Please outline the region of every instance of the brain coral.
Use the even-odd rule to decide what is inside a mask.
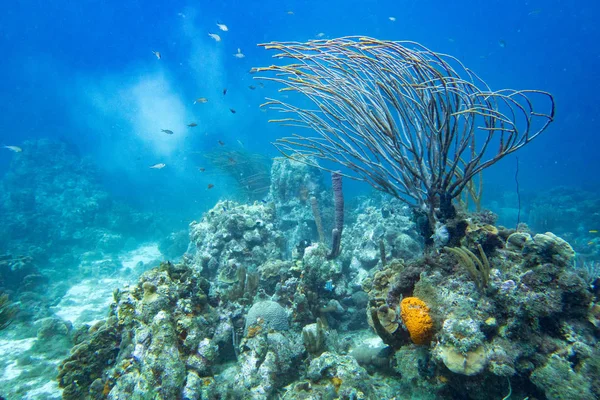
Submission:
[[[288,316],[284,308],[276,302],[272,301],[261,301],[254,304],[249,310],[246,318],[245,333],[247,333],[250,326],[256,323],[259,318],[263,320],[263,324],[266,328],[278,331],[289,330]]]
[[[407,297],[402,300],[401,305],[401,318],[409,333],[412,340],[415,344],[426,344],[430,341],[433,331],[433,322],[429,314],[429,308],[423,301],[416,297]]]

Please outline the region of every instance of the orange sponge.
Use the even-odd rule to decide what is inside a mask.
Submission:
[[[433,332],[433,322],[429,314],[429,307],[420,299],[416,297],[407,297],[402,300],[401,305],[401,318],[408,331],[413,342],[420,345],[428,343],[431,339]]]

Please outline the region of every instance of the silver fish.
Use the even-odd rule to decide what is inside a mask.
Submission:
[[[7,149],[14,152],[18,153],[22,152],[22,148],[21,148],[17,146],[7,145],[8,146],[3,146],[3,148]]]
[[[212,33],[208,33],[208,36],[215,40],[216,42],[220,42],[221,41],[221,37],[217,34]]]

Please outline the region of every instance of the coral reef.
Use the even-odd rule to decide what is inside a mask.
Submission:
[[[324,398],[361,399],[368,399],[375,395],[376,391],[375,388],[376,384],[374,378],[368,375],[367,371],[362,367],[358,363],[354,357],[341,355],[325,352],[320,357],[316,358],[311,361],[307,371],[307,377],[312,383],[311,388],[317,396]]]
[[[278,260],[282,258],[284,246],[283,234],[275,228],[275,211],[272,204],[255,203],[250,206],[229,201],[221,201],[212,209],[208,211],[200,222],[193,221],[190,225],[190,235],[191,241],[194,246],[192,252],[195,264],[200,268],[204,276],[214,281],[213,292],[223,295],[238,282],[242,282],[240,278],[241,269],[251,272],[256,272],[258,268],[269,260]],[[244,282],[247,272],[243,272]]]
[[[0,255],[0,286],[5,290],[30,290],[47,279],[40,274],[34,262],[32,257],[26,256],[16,256],[9,254]]]
[[[179,230],[181,231],[174,232],[159,241],[158,246],[160,253],[165,257],[172,260],[181,257],[186,251],[188,247],[189,243],[189,234],[188,230]]]
[[[364,199],[356,212],[357,216],[355,221],[345,229],[345,234],[342,240],[342,246],[344,250],[340,257],[344,264],[349,264],[352,269],[360,269],[369,270],[381,264],[382,260],[382,246],[385,259],[402,259],[407,260],[419,257],[422,253],[422,248],[415,231],[415,225],[412,221],[407,207],[397,200],[381,196],[374,199]]]
[[[93,248],[100,252],[111,253],[118,252],[131,240],[155,238],[165,236],[168,224],[152,215],[138,212],[112,199],[101,185],[98,171],[89,160],[81,158],[66,142],[46,139],[27,141],[22,144],[23,151],[13,158],[10,168],[0,184],[0,254],[5,252],[30,256],[37,262],[52,261],[63,269],[77,265],[77,261],[72,258]]]
[[[48,288],[48,277],[40,272],[32,257],[28,256],[18,256],[7,254],[0,256],[0,293],[5,293],[1,296],[3,300],[0,315],[0,327],[3,320],[7,323],[11,323],[15,321],[26,324],[31,327],[36,320],[49,317],[51,313],[49,310],[49,302],[45,295]],[[12,304],[7,300],[10,297]]]
[[[191,373],[200,376],[209,375],[216,344],[207,338],[214,338],[219,324],[219,317],[208,303],[209,284],[197,271],[181,265],[163,263],[160,267],[153,269],[142,275],[138,285],[114,292],[115,302],[107,320],[98,324],[82,335],[67,359],[60,365],[59,380],[65,399],[76,399],[100,394],[131,398],[145,398],[146,393],[155,393],[162,398],[179,398],[186,382],[186,376]]]
[[[430,375],[439,377],[434,389],[439,396],[458,396],[457,387],[469,398],[481,398],[471,388],[469,377],[477,377],[478,381],[500,386],[502,377],[512,381],[512,393],[527,396],[545,396],[550,399],[569,398],[595,398],[598,394],[592,372],[597,370],[595,358],[600,355],[596,339],[597,328],[587,322],[594,299],[592,289],[572,263],[574,252],[564,240],[550,233],[531,236],[528,232],[494,231],[499,238],[505,237],[506,246],[484,254],[481,245],[487,238],[478,234],[481,230],[471,225],[461,243],[474,247],[489,264],[489,281],[485,286],[466,267],[458,265],[444,253],[429,255],[418,261],[404,265],[393,262],[386,268],[376,273],[372,282],[367,282],[371,301],[372,324],[385,342],[399,349],[404,356],[419,349],[408,347],[405,331],[410,329],[404,318],[398,318],[395,307],[412,298],[406,296],[417,296],[429,306],[432,320],[432,346],[427,357]],[[552,380],[553,374],[560,374],[578,381],[582,388],[581,397],[573,397],[568,388],[561,388]],[[424,385],[422,381],[413,383],[414,390]],[[390,321],[394,322],[393,329],[377,329],[377,327],[389,327]],[[418,276],[410,270],[421,267]],[[473,250],[465,249],[474,255]]]
[[[326,211],[331,203],[331,196],[326,195],[324,184],[319,170],[302,163],[284,158],[275,158],[271,173],[271,185],[270,196],[274,203],[277,219],[277,228],[286,233],[286,255],[290,256],[296,252],[296,247],[303,241],[313,241],[319,237],[317,223],[313,211],[313,207],[319,209],[321,218],[317,218],[324,228],[328,226],[331,219]]]
[[[551,232],[566,240],[573,247],[581,261],[581,265],[585,262],[600,262],[600,236],[597,232],[600,228],[600,200],[596,191],[581,187],[558,186],[545,190],[532,192],[525,195],[526,201],[523,208],[523,219],[535,233]],[[505,221],[511,218],[514,211],[507,206],[515,202],[508,198],[496,198],[490,205]]]
[[[552,231],[569,240],[579,242],[576,237],[600,226],[600,215],[598,211],[600,204],[597,193],[583,188],[560,186],[548,190],[534,193],[526,211],[528,224],[536,231],[541,232]]]
[[[494,216],[486,212],[471,214],[460,212],[444,225],[452,234],[443,249],[422,254],[416,227],[405,207],[396,201],[375,197],[364,201],[345,223],[339,257],[330,258],[330,246],[320,240],[309,196],[300,201],[289,182],[303,182],[313,175],[302,167],[283,160],[276,163],[284,189],[272,187],[271,202],[244,204],[222,200],[190,226],[190,246],[177,264],[166,262],[144,273],[136,284],[116,291],[108,318],[92,327],[71,333],[75,345],[70,356],[60,366],[59,381],[65,398],[144,398],[150,393],[154,398],[213,399],[327,399],[418,398],[479,399],[492,398],[593,399],[600,395],[597,375],[600,371],[598,287],[574,264],[575,254],[568,242],[551,233],[533,234],[522,225],[518,231],[494,226]],[[281,221],[280,216],[293,220],[300,212],[305,220],[304,229]],[[302,234],[310,240],[299,251],[288,246]],[[313,190],[308,193],[315,198],[331,197],[324,191]],[[51,323],[42,332],[61,331]],[[329,227],[334,219],[325,217],[321,224]]]

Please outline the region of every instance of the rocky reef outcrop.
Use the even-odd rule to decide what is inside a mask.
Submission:
[[[594,318],[591,311],[597,301],[584,271],[573,267],[574,252],[567,242],[551,233],[533,235],[525,231],[498,230],[485,227],[486,232],[495,232],[499,245],[484,252],[482,245],[489,237],[481,234],[482,227],[472,220],[460,247],[425,256],[412,262],[394,262],[376,273],[371,281],[365,281],[369,294],[371,323],[386,343],[397,349],[395,370],[404,375],[411,366],[406,359],[413,360],[412,366],[421,365],[421,376],[402,382],[408,391],[420,390],[425,384],[436,396],[489,398],[489,393],[483,394],[476,389],[482,384],[501,392],[501,387],[519,397],[531,396],[553,399],[573,398],[592,399],[598,396],[598,384],[593,371],[598,371],[599,347],[597,343],[598,329],[589,321]],[[415,341],[400,306],[407,296],[414,296],[425,304],[433,322],[431,339],[425,343]],[[569,387],[560,388],[551,378],[563,373],[578,383],[578,398],[569,392]],[[424,319],[416,321],[425,330]]]
[[[331,257],[330,244],[321,239],[315,224],[306,223],[306,231],[280,221],[302,205],[306,222],[313,214],[308,203],[298,203],[286,211],[284,197],[292,205],[299,194],[282,190],[278,200],[245,204],[222,200],[190,226],[190,245],[178,264],[167,262],[145,273],[135,285],[116,291],[108,319],[75,335],[76,343],[71,356],[61,364],[59,378],[66,399],[126,398],[241,399],[330,399],[417,398],[479,399],[500,398],[595,399],[600,395],[597,377],[600,370],[598,291],[594,282],[572,263],[575,253],[566,241],[549,232],[536,234],[521,226],[520,230],[495,227],[493,215],[460,213],[452,227],[455,240],[424,254],[408,210],[392,200],[367,200],[346,220],[339,257]],[[303,182],[313,172],[280,164],[281,182]],[[310,237],[302,246],[289,250],[289,240],[302,232]]]

